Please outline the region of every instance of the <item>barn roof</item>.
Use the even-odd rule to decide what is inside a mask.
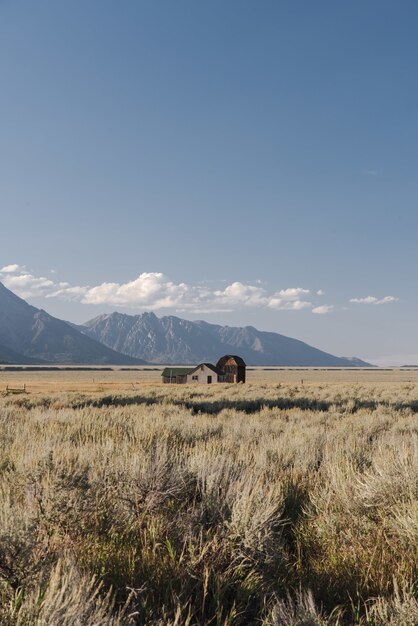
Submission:
[[[234,359],[237,365],[238,366],[242,366],[246,367],[246,363],[245,362],[240,356],[236,355],[224,355],[218,360],[217,367],[219,367],[221,363],[223,363],[230,359]]]

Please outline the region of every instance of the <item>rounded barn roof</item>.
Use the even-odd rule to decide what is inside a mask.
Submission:
[[[240,356],[234,355],[224,355],[219,359],[217,363],[217,367],[222,367],[228,360],[233,359],[235,362],[237,366],[241,366],[246,367],[246,363],[245,362]]]

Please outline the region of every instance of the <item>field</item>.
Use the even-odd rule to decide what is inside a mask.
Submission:
[[[122,626],[134,624],[185,626],[237,626],[248,624],[267,626],[418,626],[418,371],[250,370],[246,385],[170,386],[159,384],[160,371],[106,371],[0,372],[0,624],[10,626]],[[28,393],[1,395],[7,388],[25,386]]]
[[[158,386],[161,382],[161,372],[164,366],[154,367],[126,368],[117,367],[109,368],[74,368],[70,370],[58,367],[47,371],[38,371],[34,368],[23,370],[18,365],[15,371],[0,365],[0,394],[7,386],[16,387],[26,385],[31,393],[85,392],[96,393],[130,392],[140,389],[145,385]],[[277,368],[268,368],[256,367],[247,369],[247,382],[252,383],[272,384],[311,385],[317,386],[326,385],[352,384],[364,386],[383,385],[399,391],[398,387],[402,384],[414,384],[418,387],[418,369],[365,369]]]

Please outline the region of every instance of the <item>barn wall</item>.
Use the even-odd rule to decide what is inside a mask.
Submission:
[[[245,383],[246,377],[246,369],[245,365],[238,365],[234,357],[227,358],[228,355],[225,355],[225,357],[221,357],[216,365],[220,368],[225,372],[225,377],[227,382],[232,383],[242,382]]]

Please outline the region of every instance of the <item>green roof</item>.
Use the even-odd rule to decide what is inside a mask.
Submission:
[[[195,367],[181,368],[177,367],[169,368],[171,367],[166,367],[163,371],[161,375],[164,377],[172,377],[190,374],[192,372],[197,368]]]

